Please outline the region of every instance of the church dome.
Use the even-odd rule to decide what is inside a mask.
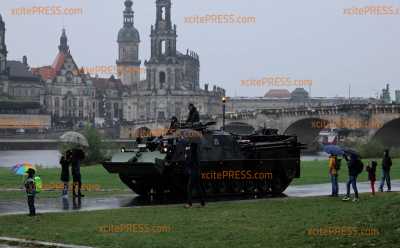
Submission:
[[[139,33],[137,29],[133,27],[124,27],[122,28],[121,28],[118,34],[118,42],[134,42],[139,43],[140,41],[140,37]]]

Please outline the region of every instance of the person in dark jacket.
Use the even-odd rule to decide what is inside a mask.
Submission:
[[[383,159],[382,160],[382,177],[379,190],[381,192],[383,192],[383,189],[385,181],[386,181],[388,190],[386,191],[389,192],[391,191],[390,171],[392,164],[392,160],[389,154],[389,150],[385,150]]]
[[[375,161],[371,161],[369,165],[366,168],[367,173],[368,171],[368,179],[370,182],[371,187],[372,195],[375,195],[375,190],[376,172],[377,162]]]
[[[28,176],[24,184],[27,196],[27,201],[29,209],[29,216],[35,216],[36,214],[34,203],[35,199],[36,191],[36,187],[34,179],[35,172],[36,171],[30,168],[27,172],[28,174]]]
[[[196,107],[191,103],[190,103],[188,107],[189,109],[189,115],[186,121],[187,124],[192,124],[200,121],[199,113]]]
[[[80,169],[80,163],[85,159],[85,155],[84,151],[80,148],[79,147],[71,150],[71,161],[72,169],[73,185],[72,189],[74,198],[75,197],[84,197],[84,196],[81,192],[82,183]]]
[[[355,196],[353,200],[353,202],[355,202],[359,201],[358,191],[357,186],[357,175],[358,177],[357,164],[359,159],[356,155],[352,154],[351,153],[350,159],[345,155],[343,156],[347,162],[348,164],[349,175],[349,179],[346,185],[347,191],[346,196],[341,200],[346,201],[350,200],[350,186],[351,184],[354,191]]]
[[[63,183],[63,191],[62,195],[67,197],[69,184],[70,176],[69,171],[69,167],[71,163],[71,160],[72,154],[71,150],[69,150],[61,157],[60,161],[61,169],[61,174],[60,179]]]
[[[187,176],[188,180],[187,185],[187,203],[184,208],[192,208],[192,192],[195,187],[200,197],[201,202],[201,206],[205,206],[205,190],[200,177],[200,164],[198,152],[198,145],[195,143],[191,143],[186,145],[185,150],[185,172]]]

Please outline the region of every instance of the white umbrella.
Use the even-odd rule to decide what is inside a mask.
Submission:
[[[70,131],[65,133],[60,137],[61,142],[76,144],[81,145],[87,147],[89,147],[88,141],[87,141],[86,137],[81,134],[77,132]]]

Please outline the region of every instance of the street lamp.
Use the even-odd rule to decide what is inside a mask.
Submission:
[[[222,105],[223,114],[223,121],[222,130],[225,130],[225,120],[226,104],[226,97],[225,96],[223,97],[222,98],[223,107]]]

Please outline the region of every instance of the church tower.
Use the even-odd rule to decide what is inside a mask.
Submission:
[[[125,9],[123,13],[123,26],[120,30],[118,34],[118,47],[119,45],[118,59],[116,62],[117,66],[118,74],[121,80],[124,85],[133,85],[137,84],[140,80],[140,68],[141,62],[139,59],[139,50],[140,38],[138,30],[134,26],[134,13],[132,9],[133,2],[130,0],[126,0],[124,4],[125,4]]]
[[[151,26],[151,56],[149,60],[145,62],[147,73],[146,72],[147,77],[148,89],[159,92],[161,94],[169,92],[174,89],[178,89],[179,87],[178,83],[180,78],[179,78],[182,73],[181,65],[179,65],[179,60],[177,54],[176,44],[177,40],[177,30],[176,25],[172,25],[171,16],[171,0],[156,0],[156,24]]]
[[[65,28],[62,29],[62,34],[60,38],[60,44],[58,48],[59,48],[59,51],[65,54],[69,54],[70,52],[68,44],[68,39],[67,37]]]
[[[176,40],[177,36],[176,29],[176,24],[172,28],[171,13],[171,0],[156,0],[156,19],[155,30],[152,26],[151,35],[151,57],[159,60],[168,57],[174,57],[176,54]]]
[[[6,31],[5,27],[5,23],[2,18],[1,13],[0,16],[0,75],[2,74],[6,74],[7,72],[6,66],[7,62],[7,50],[5,42],[5,31]]]

